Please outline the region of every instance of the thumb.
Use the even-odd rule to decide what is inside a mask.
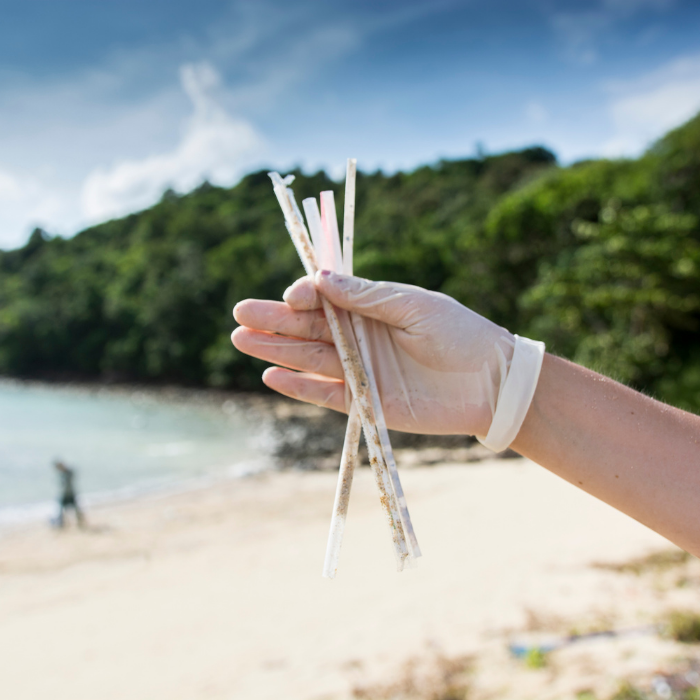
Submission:
[[[404,329],[414,322],[415,313],[422,304],[415,304],[420,300],[421,294],[431,294],[419,288],[404,284],[388,282],[376,282],[357,277],[344,275],[326,270],[322,270],[316,273],[315,282],[317,290],[334,305],[340,308]]]

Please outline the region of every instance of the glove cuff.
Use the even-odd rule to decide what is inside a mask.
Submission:
[[[496,403],[496,408],[489,431],[485,438],[476,437],[483,445],[495,452],[501,452],[508,448],[516,437],[522,425],[534,395],[542,365],[545,349],[544,342],[534,341],[515,335],[515,345],[512,359],[505,382],[502,383]]]

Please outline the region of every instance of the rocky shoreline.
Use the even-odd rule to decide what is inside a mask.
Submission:
[[[237,398],[237,404],[245,406],[245,410],[259,413],[261,420],[268,421],[268,434],[267,447],[280,469],[296,469],[309,471],[338,469],[347,422],[347,418],[344,414],[280,397],[247,396]],[[451,463],[475,463],[496,456],[471,436],[447,435],[421,435],[390,431],[391,441],[399,467],[406,468]],[[360,451],[361,466],[368,466],[367,449],[362,441]],[[520,456],[511,450],[507,450],[496,457],[506,459]]]

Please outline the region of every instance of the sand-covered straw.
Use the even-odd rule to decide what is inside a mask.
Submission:
[[[340,552],[346,521],[350,495],[355,468],[357,463],[359,443],[362,429],[362,425],[355,400],[353,400],[349,414],[342,454],[334,503],[322,575],[326,578],[334,578],[337,572]]]
[[[323,260],[326,268],[340,271],[342,264],[340,257],[339,239],[335,209],[332,192],[321,192],[324,211],[320,212],[315,198],[305,199],[302,203],[313,242],[319,241],[315,249],[317,257]],[[358,358],[364,379],[362,385],[371,409],[369,413],[371,418],[372,436],[365,433],[371,460],[373,451],[377,455],[384,490],[390,497],[390,504],[393,516],[401,517],[390,474],[381,446],[381,440],[377,428],[372,394],[365,390],[370,385],[357,349],[349,312],[332,307],[340,320],[339,328],[350,348]],[[357,409],[362,420],[361,398]],[[357,402],[357,395],[349,384]],[[410,548],[407,546],[407,556],[410,556]],[[322,225],[325,218],[326,226]]]
[[[421,553],[411,520],[393,452],[380,398],[377,381],[373,369],[371,356],[362,316],[352,312],[351,317],[355,333],[356,340],[368,379],[375,413],[375,418],[382,449],[389,471],[393,488],[399,507],[405,531],[409,539],[411,555],[416,558],[420,557]]]
[[[326,553],[323,569],[323,577],[334,578],[336,574],[345,526],[352,483],[357,462],[361,428],[361,421],[354,399],[349,414],[343,447]],[[353,274],[354,219],[355,197],[356,159],[348,159],[347,163],[345,193],[342,260],[342,273],[349,275]]]
[[[323,309],[348,383],[358,408],[367,442],[370,462],[380,493],[380,499],[390,527],[398,569],[401,570],[409,553],[401,520],[388,471],[381,448],[381,442],[375,425],[367,376],[358,353],[350,344],[342,330],[337,311],[328,300],[322,297]],[[308,232],[299,213],[291,189],[287,188],[292,181],[289,176],[283,179],[278,173],[270,173],[276,195],[282,209],[287,227],[307,274],[311,276],[315,275],[317,268],[314,251]],[[320,225],[320,212],[317,220]]]
[[[396,498],[404,527],[410,546],[409,552],[414,557],[420,557],[421,553],[413,527],[395,460],[385,419],[377,382],[374,373],[372,359],[362,317],[354,312],[351,316],[358,347],[369,382],[375,419],[383,453],[391,477],[393,490]],[[328,251],[324,265],[337,272],[341,271],[339,240],[333,191],[321,192],[321,217],[326,238],[322,243],[325,247],[324,253]],[[349,251],[354,243],[354,219],[350,233],[344,230],[342,271],[352,275],[352,262],[346,260],[345,253]],[[351,201],[354,210],[354,178],[346,178],[346,202]],[[344,445],[344,453],[350,455],[353,451],[350,445]],[[347,511],[347,504],[339,503],[341,513]],[[349,181],[353,196],[348,199],[347,190]],[[353,436],[356,432],[349,424],[348,433]],[[350,219],[346,211],[343,225]],[[339,551],[339,544],[332,551]],[[346,498],[350,498],[348,487]]]

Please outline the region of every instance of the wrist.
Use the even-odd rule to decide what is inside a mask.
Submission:
[[[544,343],[531,340],[515,335],[510,360],[502,344],[496,344],[496,354],[498,359],[500,384],[498,388],[491,423],[485,436],[476,435],[480,442],[495,452],[500,452],[508,448],[515,439],[524,421],[535,393],[541,369],[545,348]]]

